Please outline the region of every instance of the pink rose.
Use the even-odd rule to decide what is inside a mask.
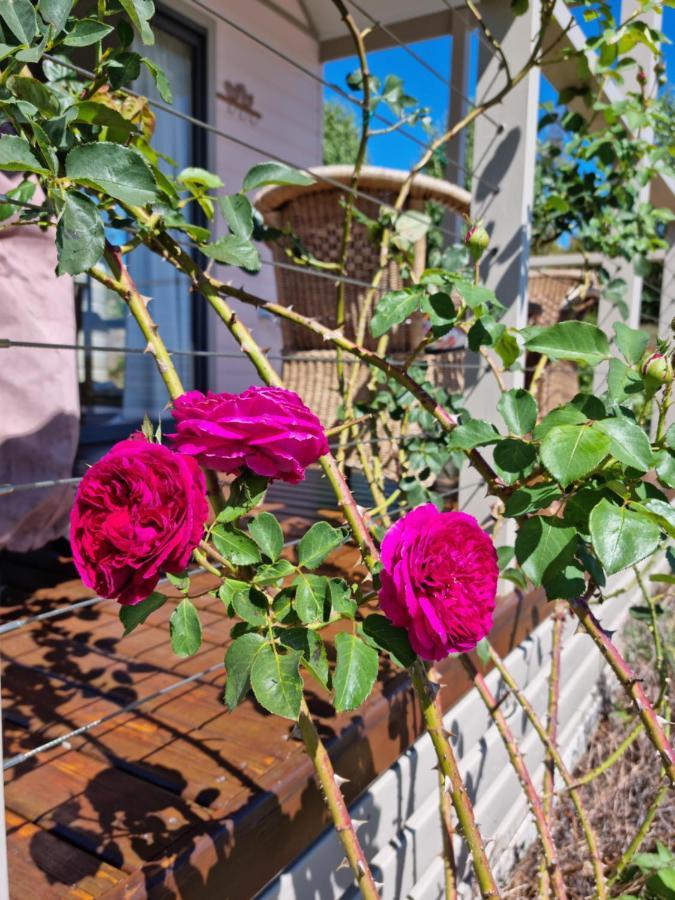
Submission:
[[[71,541],[75,564],[84,584],[105,598],[115,598],[122,604],[133,605],[146,598],[154,589],[163,570],[175,574],[184,570],[194,549],[201,539],[208,511],[204,476],[195,461],[137,435],[117,444],[87,471],[79,486],[71,516]]]
[[[395,523],[385,536],[381,548],[382,565],[380,599],[381,607],[393,624],[406,629],[413,649],[421,657],[428,660],[440,660],[450,653],[470,651],[491,629],[498,579],[497,554],[490,538],[470,515],[455,511],[439,513],[435,506],[430,503],[416,508]]]
[[[169,436],[176,450],[196,458],[203,467],[238,475],[245,467],[261,476],[298,484],[304,477],[305,469],[328,451],[328,444],[321,422],[302,402],[296,394],[282,388],[253,386],[239,394],[189,392],[176,399],[173,405],[173,415],[176,422],[176,433]]]

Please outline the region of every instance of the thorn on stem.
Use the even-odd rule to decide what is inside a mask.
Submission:
[[[335,782],[338,787],[340,787],[345,784],[349,783],[350,779],[340,776],[336,771],[333,776]]]

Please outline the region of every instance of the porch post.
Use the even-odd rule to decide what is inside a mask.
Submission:
[[[502,321],[506,326],[521,327],[528,323],[527,283],[535,166],[540,74],[536,67],[491,112],[502,125],[501,133],[483,117],[476,119],[474,134],[474,166],[472,186],[472,217],[482,219],[490,237],[490,246],[481,265],[481,277],[507,309]],[[480,5],[481,13],[492,33],[501,44],[513,71],[517,71],[529,54],[539,26],[539,2],[530,2],[528,12],[515,18],[510,6],[502,0],[483,0]],[[494,377],[486,368],[481,356],[467,352],[466,405],[471,414],[503,425],[495,408],[500,393]],[[498,59],[482,40],[479,45],[478,102],[489,97],[503,85],[505,76]],[[460,480],[460,507],[481,519],[489,512],[482,489],[472,496],[474,489],[466,487],[477,479],[474,473],[463,470]],[[519,387],[524,384],[524,372],[506,373],[506,379],[510,386]],[[499,187],[496,194],[490,185]]]

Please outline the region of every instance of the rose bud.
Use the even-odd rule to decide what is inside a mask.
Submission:
[[[479,221],[469,227],[466,233],[465,240],[465,244],[469,251],[474,262],[478,262],[489,244],[489,236],[482,223]]]
[[[670,384],[673,380],[673,368],[671,360],[669,356],[658,352],[654,352],[645,357],[641,365],[641,372],[644,377],[660,384]]]

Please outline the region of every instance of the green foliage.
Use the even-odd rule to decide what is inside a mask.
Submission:
[[[265,555],[273,562],[277,560],[283,547],[284,539],[282,530],[274,515],[267,512],[261,512],[249,522],[248,528],[251,535],[263,554]]]
[[[178,605],[170,617],[170,633],[173,652],[179,657],[188,657],[193,655],[200,649],[202,638],[202,630],[198,612],[194,605],[188,598],[184,598]]]
[[[613,574],[640,561],[655,551],[660,541],[660,530],[658,525],[628,507],[615,504],[603,498],[591,511],[589,520],[591,537],[594,549],[607,574]]]
[[[301,706],[303,682],[299,670],[299,666],[302,655],[300,651],[290,650],[282,653],[280,648],[273,643],[265,643],[256,652],[251,666],[250,681],[257,702],[271,713],[294,720],[298,718]]]
[[[152,592],[145,600],[133,605],[124,605],[120,606],[119,615],[120,620],[124,628],[123,636],[127,636],[139,625],[145,622],[149,616],[166,602],[167,597],[158,592]]]
[[[225,686],[224,701],[230,711],[234,710],[244,699],[250,688],[250,678],[251,670],[256,654],[265,643],[264,637],[254,632],[249,632],[235,639],[230,645],[225,655],[225,666],[227,673],[227,677]]]
[[[341,633],[336,636],[335,641],[337,660],[333,681],[335,696],[334,702],[336,710],[340,712],[354,709],[362,704],[372,690],[378,672],[378,652],[372,647],[353,634]]]
[[[56,240],[58,255],[57,275],[68,274],[75,275],[85,272],[98,262],[104,251],[104,227],[96,206],[88,197],[78,192],[72,191],[65,194],[63,210],[57,226]]]
[[[317,522],[309,530],[300,541],[297,548],[299,565],[311,569],[317,568],[321,564],[331,551],[335,549],[343,543],[344,536],[342,531],[331,526],[326,522]]]
[[[259,563],[262,559],[259,549],[255,542],[241,530],[231,525],[218,525],[213,528],[211,534],[216,548],[222,556],[235,566],[248,565]]]
[[[359,130],[353,113],[337,101],[326,101],[323,105],[323,161],[324,165],[349,164],[354,164],[357,155],[359,142]]]
[[[553,359],[568,359],[587,363],[593,366],[610,357],[609,339],[599,328],[587,322],[567,321],[545,328],[532,328],[524,329],[526,335],[526,346],[528,350],[544,354]]]

